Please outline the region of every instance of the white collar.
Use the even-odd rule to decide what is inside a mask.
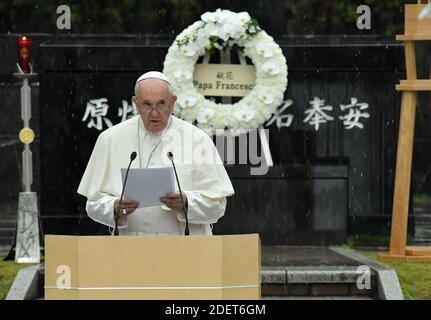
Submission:
[[[171,126],[172,119],[172,115],[169,116],[168,122],[165,128],[160,131],[156,133],[154,133],[146,129],[142,119],[140,115],[137,116],[140,129],[142,129],[142,132],[144,132],[144,136],[148,134],[149,135],[152,137],[160,137],[163,133],[165,131]]]

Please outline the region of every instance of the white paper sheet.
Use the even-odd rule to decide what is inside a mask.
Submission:
[[[163,168],[130,168],[128,175],[127,182],[124,193],[124,197],[132,199],[139,202],[139,208],[145,207],[158,206],[162,205],[159,199],[167,194],[167,193],[175,191],[174,182],[174,177],[173,168],[169,167]],[[122,167],[121,172],[123,184],[124,184],[126,169]]]

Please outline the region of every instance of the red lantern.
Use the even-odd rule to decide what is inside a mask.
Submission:
[[[28,37],[24,36],[22,36],[18,41],[18,46],[19,64],[24,73],[30,73],[30,66],[32,54],[31,41]]]

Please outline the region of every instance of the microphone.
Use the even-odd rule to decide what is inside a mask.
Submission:
[[[123,185],[122,191],[119,203],[119,207],[118,212],[115,212],[115,207],[114,210],[114,219],[115,223],[114,230],[114,236],[118,236],[119,235],[118,224],[119,214],[121,213],[122,207],[123,196],[124,194],[125,188],[127,181],[128,174],[131,164],[136,157],[137,155],[138,154],[134,151],[133,151],[130,156],[130,161],[126,171],[125,178]]]
[[[185,216],[186,223],[185,230],[184,234],[187,236],[190,234],[189,229],[188,216],[187,211],[185,207],[184,201],[182,195],[182,193],[178,177],[175,165],[173,159],[174,161],[174,157],[172,153],[173,152],[168,152],[167,155],[169,159],[172,163],[174,170],[175,175],[177,183],[181,198],[182,205]]]

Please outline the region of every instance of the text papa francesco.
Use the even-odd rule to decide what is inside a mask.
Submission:
[[[224,83],[221,81],[216,81],[214,86],[213,83],[203,83],[195,81],[193,82],[195,87],[195,88],[204,91],[208,89],[229,90],[245,90],[250,91],[254,88],[255,84],[249,84],[229,83]]]

